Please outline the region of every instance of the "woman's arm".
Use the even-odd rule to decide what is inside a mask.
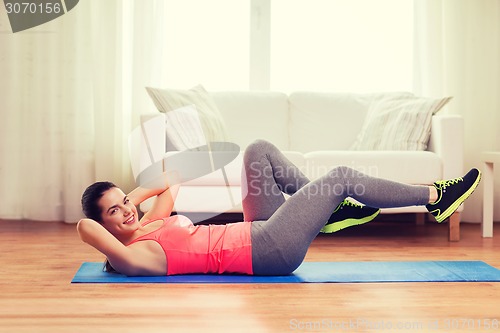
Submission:
[[[167,178],[166,173],[164,173],[159,181],[138,187],[129,193],[128,197],[134,205],[138,206],[139,205],[148,198],[155,197],[155,199],[151,208],[143,217],[141,221],[160,219],[166,217],[170,216],[174,206],[175,199],[179,189],[179,185],[169,185],[170,181]]]
[[[82,241],[92,246],[105,255],[114,269],[123,274],[131,276],[135,275],[139,275],[142,270],[141,267],[141,260],[136,256],[134,251],[123,244],[114,236],[110,233],[101,225],[96,221],[89,219],[81,219],[77,225],[77,230]]]

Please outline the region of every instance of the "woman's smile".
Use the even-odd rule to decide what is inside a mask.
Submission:
[[[128,219],[123,222],[123,224],[131,224],[135,222],[135,214],[132,214]]]

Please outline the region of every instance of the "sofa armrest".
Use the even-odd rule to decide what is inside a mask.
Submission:
[[[135,181],[139,182],[138,178],[144,170],[150,167],[150,166],[163,159],[165,152],[166,143],[165,120],[165,115],[159,112],[146,114],[140,116],[140,125],[132,131],[129,137],[129,156]]]
[[[431,132],[429,143],[428,150],[436,153],[442,159],[442,175],[443,179],[455,178],[463,175],[464,134],[463,119],[461,115],[436,115],[432,117]]]

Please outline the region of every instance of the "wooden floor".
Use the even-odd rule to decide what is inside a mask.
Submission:
[[[500,332],[500,283],[403,283],[247,285],[179,285],[153,284],[137,285],[71,284],[71,280],[82,261],[101,261],[103,257],[78,239],[74,226],[61,223],[18,221],[0,221],[0,246],[1,254],[0,277],[0,332],[242,332],[455,332]],[[479,225],[462,224],[462,241],[450,244],[447,239],[448,226],[429,223],[418,226],[410,222],[373,221],[370,225],[345,230],[336,234],[318,236],[305,259],[311,261],[464,260],[483,260],[500,269],[500,228],[496,228],[496,238],[481,239]],[[444,329],[450,325],[456,329]]]

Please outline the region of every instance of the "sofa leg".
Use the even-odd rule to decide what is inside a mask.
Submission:
[[[449,241],[459,241],[460,239],[460,213],[456,212],[449,217],[448,225],[449,223]]]

